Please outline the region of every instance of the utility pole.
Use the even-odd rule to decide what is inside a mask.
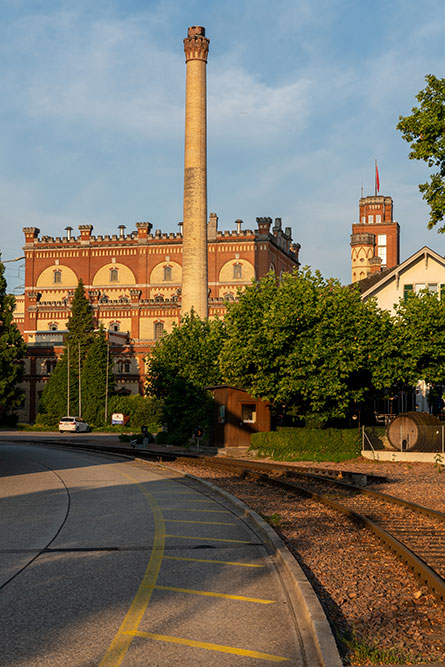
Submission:
[[[108,389],[109,367],[109,342],[107,339],[106,348],[106,378],[105,399],[105,425],[108,425]]]
[[[79,417],[82,417],[82,412],[81,391],[81,368],[80,347],[80,340],[79,338],[78,345],[78,383],[79,405]]]
[[[67,349],[67,416],[70,416],[70,347],[68,342]]]

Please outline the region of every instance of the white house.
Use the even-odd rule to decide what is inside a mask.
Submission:
[[[400,299],[406,299],[409,292],[418,292],[424,289],[428,289],[433,292],[438,293],[439,297],[445,301],[445,257],[425,246],[396,267],[381,273],[374,274],[359,282],[362,300],[366,301],[371,298],[376,298],[379,307],[394,313],[395,307]]]

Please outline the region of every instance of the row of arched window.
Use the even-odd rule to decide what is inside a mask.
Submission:
[[[238,280],[242,279],[243,275],[243,267],[241,263],[238,262],[233,264],[233,279]],[[119,270],[116,266],[109,269],[109,282],[119,282]],[[172,281],[172,266],[167,265],[163,267],[163,281],[167,282]],[[53,284],[61,284],[62,280],[62,269],[56,269],[53,273]]]

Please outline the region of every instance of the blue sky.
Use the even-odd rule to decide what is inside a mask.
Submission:
[[[294,240],[301,244],[301,263],[349,283],[351,224],[358,220],[358,203],[362,182],[365,195],[374,193],[374,158],[378,159],[382,194],[393,196],[395,218],[400,223],[402,260],[425,244],[444,254],[445,236],[427,230],[428,211],[416,186],[428,177],[427,165],[408,160],[409,148],[395,128],[399,114],[408,115],[428,73],[445,77],[445,3],[441,0],[277,0],[157,0],[75,0],[2,0],[0,7],[0,218],[3,260],[21,255],[24,226],[38,226],[44,235],[60,236],[67,225],[94,224],[94,234],[116,233],[119,223],[133,231],[136,221],[147,220],[164,231],[177,231],[182,215],[185,68],[182,41],[189,25],[204,25],[211,42],[208,66],[208,210],[218,213],[220,229],[234,229],[234,219],[243,218],[246,228],[254,228],[256,216],[282,217],[284,226],[291,226]],[[24,276],[19,263],[7,265],[8,284],[18,292]]]

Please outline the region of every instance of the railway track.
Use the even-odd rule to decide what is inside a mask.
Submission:
[[[360,487],[351,481],[352,476],[336,471],[337,475],[328,477],[315,469],[305,473],[304,468],[268,463],[206,457],[191,459],[187,457],[186,461],[190,464],[221,467],[283,489],[289,492],[300,494],[322,503],[348,516],[373,532],[395,555],[401,559],[410,571],[417,575],[421,583],[427,586],[441,602],[445,604],[445,514],[383,493],[363,488],[363,480],[359,479]]]

